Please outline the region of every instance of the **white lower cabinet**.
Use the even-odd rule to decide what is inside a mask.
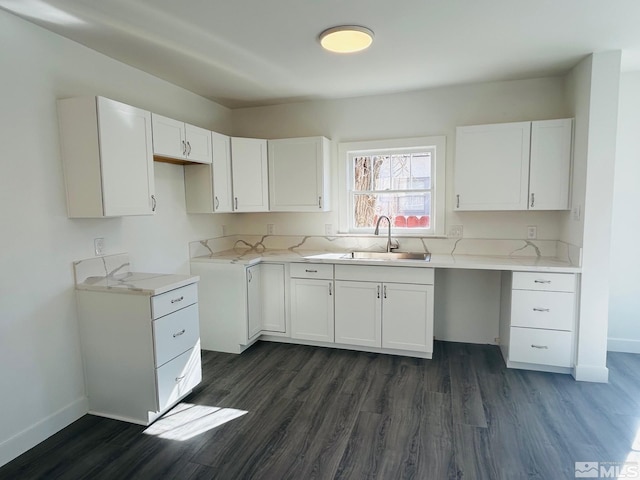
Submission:
[[[335,343],[375,347],[381,347],[382,312],[381,293],[382,285],[378,283],[342,281],[335,281],[336,296],[335,303]]]
[[[260,333],[262,325],[262,292],[261,265],[254,265],[246,269],[246,277],[247,281],[246,285],[247,295],[247,309],[248,327],[247,342],[251,340]]]
[[[295,263],[290,265],[291,313],[291,337],[295,339],[329,342],[334,342],[334,300],[333,265],[303,263],[299,264]]]
[[[139,424],[148,425],[164,413],[199,384],[202,378],[196,285],[192,284],[155,296],[121,293],[77,290],[77,298],[86,387],[90,413]]]
[[[382,324],[382,347],[392,349],[425,352],[432,352],[433,336],[434,289],[433,285],[398,284],[383,284],[383,310],[384,320]]]

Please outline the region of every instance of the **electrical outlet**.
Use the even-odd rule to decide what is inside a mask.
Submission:
[[[267,234],[270,235],[275,235],[276,227],[275,229],[275,224],[267,224]]]
[[[333,226],[332,224],[325,224],[325,234],[326,236],[330,236],[334,235]]]
[[[448,237],[453,238],[462,238],[463,236],[463,226],[461,225],[450,225],[449,230]]]
[[[537,237],[537,226],[528,226],[527,229],[527,239],[531,240],[535,240]]]
[[[571,213],[573,221],[580,221],[581,217],[581,206],[579,205],[577,205],[572,208],[572,213]]]
[[[222,233],[222,237],[227,236],[227,226],[223,224],[221,227]]]
[[[95,238],[94,241],[94,245],[95,255],[98,256],[103,256],[104,254],[104,238]]]

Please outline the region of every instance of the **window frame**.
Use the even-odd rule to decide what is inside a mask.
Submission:
[[[374,228],[356,228],[353,224],[353,168],[351,160],[354,156],[360,155],[364,156],[380,153],[399,153],[403,150],[414,152],[419,149],[432,152],[431,205],[430,228],[421,228],[401,229],[401,236],[443,236],[445,229],[445,184],[446,136],[427,136],[419,137],[351,142],[340,142],[338,148],[339,176],[338,180],[339,198],[339,233],[352,235],[363,234],[368,235],[373,234]]]

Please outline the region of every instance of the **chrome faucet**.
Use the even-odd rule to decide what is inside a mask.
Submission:
[[[380,223],[383,219],[386,219],[388,224],[388,235],[387,241],[386,252],[390,252],[394,249],[400,248],[397,241],[392,241],[391,236],[391,221],[389,217],[383,215],[378,218],[375,228],[374,235],[379,235],[379,231]]]

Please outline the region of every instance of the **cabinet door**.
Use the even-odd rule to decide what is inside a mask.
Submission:
[[[97,100],[100,146],[103,206],[105,216],[139,215],[152,214],[155,209],[153,161],[151,139],[151,114],[146,111],[104,98],[100,97]]]
[[[529,210],[569,210],[569,196],[572,132],[572,119],[558,119],[560,120],[538,121],[532,121],[529,193]]]
[[[382,348],[423,352],[433,352],[433,285],[396,284],[383,284],[383,297]]]
[[[334,342],[334,311],[333,280],[323,280],[295,278],[291,280],[291,338],[329,342]]]
[[[244,138],[231,138],[232,168],[232,177],[234,200],[234,210],[240,212],[257,212],[268,211],[268,185],[267,162],[267,140]]]
[[[158,156],[181,159],[185,159],[187,149],[185,135],[185,126],[184,122],[179,121],[156,114],[152,114],[153,134],[153,154]]]
[[[454,171],[454,183],[455,189],[454,206],[456,210],[526,210],[528,197],[530,132],[531,122],[512,123],[461,127],[456,128],[456,147]]]
[[[186,152],[186,157],[189,161],[208,164],[212,163],[212,154],[211,131],[198,127],[189,124],[185,124]]]
[[[224,213],[225,212],[232,212],[232,192],[231,169],[231,148],[230,137],[212,131],[213,161],[213,206],[214,212]]]
[[[259,334],[262,328],[262,290],[261,265],[255,265],[247,268],[247,304],[248,326],[248,336],[247,340],[250,340],[258,334]]]
[[[323,137],[307,137],[300,138],[273,140],[268,140],[269,156],[269,183],[270,211],[301,211],[308,212],[329,211],[330,203],[326,193],[328,189],[329,155],[329,141]]]
[[[382,285],[378,283],[345,281],[336,281],[335,310],[335,343],[375,347],[381,347],[381,320],[382,310],[381,305]]]
[[[286,330],[285,317],[285,282],[284,265],[280,264],[261,264],[262,300],[263,311],[262,320],[262,331],[285,333]]]

